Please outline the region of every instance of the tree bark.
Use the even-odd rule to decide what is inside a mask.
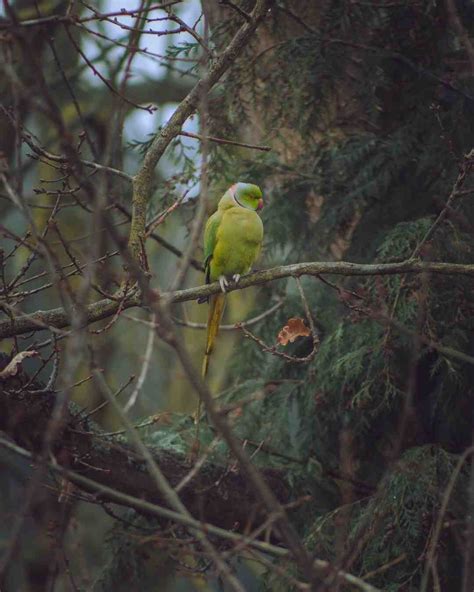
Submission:
[[[124,439],[118,436],[104,438],[99,428],[89,419],[84,419],[86,414],[71,403],[53,451],[56,462],[61,466],[122,493],[163,506],[167,506],[148,473],[145,462]],[[180,492],[180,498],[195,518],[228,530],[239,531],[249,526],[249,522],[255,527],[264,515],[247,480],[234,465],[231,458],[227,464],[223,458],[222,462],[209,460]],[[16,443],[36,456],[40,453],[54,406],[55,394],[51,392],[36,392],[26,389],[27,379],[22,375],[0,383],[0,429]],[[192,468],[194,464],[190,456],[182,455],[158,445],[151,447],[156,461],[172,486],[176,487]],[[289,501],[290,493],[282,471],[267,469],[262,472],[266,481],[281,503]],[[99,499],[117,503],[116,499],[109,499],[102,492]]]

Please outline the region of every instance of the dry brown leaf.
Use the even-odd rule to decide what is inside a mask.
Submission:
[[[173,421],[173,415],[172,413],[168,411],[164,411],[159,413],[152,416],[153,423],[157,423],[161,425],[172,425]]]
[[[14,376],[18,373],[19,368],[25,358],[32,357],[39,355],[37,351],[31,350],[25,350],[27,351],[20,352],[16,355],[0,373],[0,380],[5,380]]]
[[[293,343],[298,337],[309,336],[311,333],[308,327],[304,323],[303,319],[299,318],[290,318],[287,324],[280,331],[277,336],[277,340],[280,345],[286,346],[289,342]]]

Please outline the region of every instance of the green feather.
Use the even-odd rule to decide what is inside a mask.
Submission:
[[[237,183],[226,192],[219,202],[218,209],[209,219],[206,225],[204,239],[204,253],[206,273],[206,280],[209,282],[218,280],[220,276],[231,277],[235,274],[247,273],[260,252],[263,235],[263,226],[260,218],[256,211],[262,202],[262,194],[259,188],[255,185],[243,183]]]
[[[204,261],[207,283],[216,281],[221,277],[231,278],[236,274],[240,275],[248,272],[260,252],[263,236],[263,224],[257,212],[263,205],[261,190],[254,184],[238,183],[228,189],[219,202],[217,211],[210,217],[205,227],[204,242]],[[207,373],[208,361],[218,329],[222,315],[224,304],[223,298],[218,313],[214,314],[215,299],[210,300],[210,313],[207,328],[208,329],[205,360],[203,366],[203,375]]]

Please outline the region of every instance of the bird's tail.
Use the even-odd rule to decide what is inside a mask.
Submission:
[[[225,295],[222,294],[211,295],[209,301],[209,310],[207,326],[207,335],[206,348],[202,366],[202,377],[205,378],[207,374],[210,356],[213,350],[215,340],[217,335],[224,310],[225,304]]]

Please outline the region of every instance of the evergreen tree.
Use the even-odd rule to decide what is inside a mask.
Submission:
[[[233,149],[215,156],[217,175],[227,166],[230,178],[238,168],[240,178],[250,178],[267,186],[271,204],[265,211],[266,265],[333,258],[364,262],[391,262],[417,257],[424,261],[473,262],[473,205],[469,197],[472,165],[474,86],[469,33],[473,15],[468,3],[395,2],[277,2],[270,22],[229,77],[220,110],[212,117],[216,133],[238,134],[245,130],[251,140],[271,142],[276,152],[246,161]],[[313,500],[300,510],[301,532],[316,555],[344,565],[383,590],[462,589],[463,558],[467,566],[468,462],[453,472],[460,455],[472,444],[474,416],[473,359],[457,355],[458,351],[473,355],[473,279],[426,275],[363,279],[311,278],[303,283],[322,341],[312,362],[295,365],[259,351],[254,342],[246,339],[234,361],[229,400],[246,398],[260,389],[267,395],[245,407],[238,427],[243,438],[268,444],[274,452],[299,459],[287,464],[288,473],[294,474],[296,492],[310,491]],[[259,335],[270,344],[290,316],[305,316],[293,279],[284,287],[285,305],[260,328]],[[311,338],[307,337],[288,347],[291,354],[303,357],[312,349]],[[220,25],[214,12],[216,43],[225,43],[231,24]],[[267,286],[259,300],[264,311],[275,288]],[[436,531],[440,519],[447,525]]]

